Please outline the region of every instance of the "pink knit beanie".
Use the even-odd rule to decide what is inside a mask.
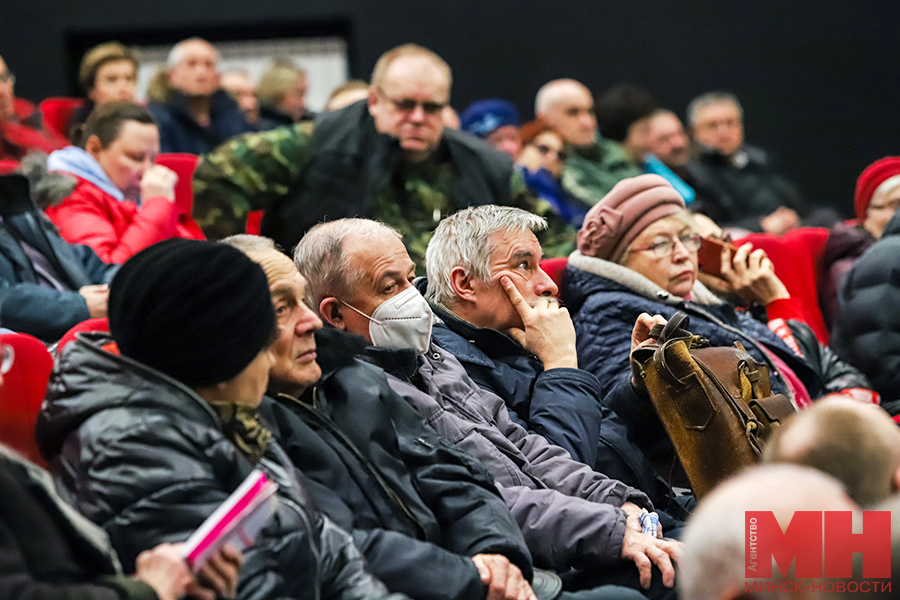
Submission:
[[[577,237],[577,248],[582,254],[607,260],[618,262],[634,239],[647,227],[656,221],[685,210],[685,204],[680,194],[660,175],[646,174],[620,181],[602,200],[588,211]]]

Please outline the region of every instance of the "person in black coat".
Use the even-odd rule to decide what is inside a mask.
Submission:
[[[0,322],[6,328],[33,335],[47,342],[56,341],[75,325],[89,318],[106,316],[108,284],[118,266],[105,263],[87,246],[69,244],[59,236],[55,227],[31,198],[45,187],[39,182],[30,188],[28,179],[20,174],[0,175]],[[31,171],[46,174],[46,169],[38,164]]]
[[[111,334],[80,335],[60,355],[36,429],[37,442],[59,485],[70,495],[77,510],[105,529],[126,568],[132,565],[141,549],[160,543],[186,540],[256,468],[278,485],[275,514],[246,551],[238,588],[238,599],[350,600],[404,598],[390,593],[371,572],[348,534],[317,510],[285,453],[259,419],[256,410],[264,395],[272,362],[269,350],[277,326],[264,272],[235,248],[203,241],[167,240],[144,250],[128,260],[113,280],[110,295],[109,325]]]
[[[273,398],[264,400],[260,412],[293,462],[303,473],[311,496],[322,511],[353,534],[355,542],[366,557],[374,573],[392,589],[425,600],[448,600],[484,597],[490,588],[505,585],[506,598],[519,598],[519,587],[531,594],[527,582],[532,576],[531,556],[520,531],[486,469],[473,458],[443,442],[412,407],[390,389],[384,372],[358,358],[366,348],[365,339],[333,329],[321,330],[322,322],[304,303],[305,282],[293,262],[264,237],[240,235],[223,240],[259,263],[267,274],[280,332],[272,350],[275,360],[268,389]]]

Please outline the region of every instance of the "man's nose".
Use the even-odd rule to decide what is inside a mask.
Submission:
[[[553,280],[543,269],[539,267],[538,279],[535,285],[535,293],[539,296],[557,296],[559,291],[557,284]]]
[[[423,105],[417,103],[409,115],[410,120],[416,122],[420,122],[424,121],[425,117],[425,113]]]
[[[296,333],[299,335],[304,335],[318,330],[322,328],[323,324],[320,318],[314,311],[304,304],[302,304],[301,309],[303,313],[297,322],[296,329]]]

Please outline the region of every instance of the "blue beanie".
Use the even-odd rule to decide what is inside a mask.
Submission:
[[[510,125],[518,127],[520,123],[519,112],[513,104],[505,100],[499,99],[480,100],[472,104],[460,115],[461,129],[482,138],[486,137],[501,127]]]

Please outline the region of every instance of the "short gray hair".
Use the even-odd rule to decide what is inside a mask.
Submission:
[[[167,56],[166,65],[167,69],[171,70],[179,64],[183,58],[184,50],[184,46],[190,43],[200,42],[208,45],[214,49],[217,64],[221,62],[221,53],[213,45],[203,38],[197,37],[193,37],[181,41],[174,45]]]
[[[401,234],[391,227],[374,220],[355,218],[347,218],[316,225],[308,231],[296,246],[293,258],[297,268],[307,281],[306,298],[310,306],[318,313],[321,301],[327,297],[350,298],[353,290],[364,277],[365,273],[351,267],[343,251],[344,240],[348,237],[355,239],[380,239],[391,236],[403,239]]]
[[[450,307],[456,299],[451,282],[451,273],[454,268],[461,267],[471,276],[483,281],[489,278],[488,264],[495,249],[490,240],[491,235],[498,232],[540,231],[548,226],[544,218],[521,209],[507,206],[485,205],[462,210],[448,217],[440,223],[428,245],[425,256],[428,281],[426,297],[430,301]]]
[[[808,467],[784,464],[756,467],[721,484],[708,496],[704,498],[689,520],[683,536],[684,548],[678,579],[679,597],[695,600],[717,600],[726,589],[733,587],[743,590],[745,581],[745,551],[746,537],[745,512],[750,511],[772,511],[784,529],[796,511],[853,510],[857,508],[846,495],[840,483],[832,477]],[[792,579],[792,569],[786,574],[772,573],[774,583]]]
[[[279,251],[275,243],[272,239],[262,236],[247,234],[237,234],[219,240],[220,243],[229,245],[239,250],[245,254],[260,253],[272,250]]]
[[[743,109],[741,104],[735,95],[724,91],[713,91],[701,95],[694,98],[689,104],[687,108],[687,115],[688,123],[691,128],[695,127],[697,119],[698,113],[712,104],[723,102],[728,102],[734,105],[738,110],[741,119],[743,119]]]
[[[569,96],[574,89],[580,89],[592,95],[586,86],[574,79],[558,79],[549,82],[542,86],[538,91],[535,98],[535,114],[538,116],[545,113],[554,105]]]

